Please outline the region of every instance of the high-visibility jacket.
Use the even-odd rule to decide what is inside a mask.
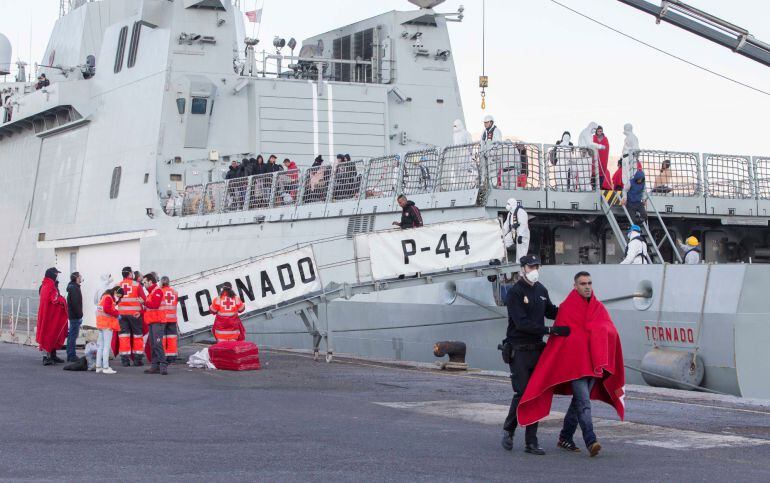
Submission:
[[[102,297],[96,309],[96,325],[97,329],[111,329],[116,331],[120,329],[118,318],[119,313],[115,306],[114,298],[108,294],[102,295]]]
[[[134,280],[129,278],[124,278],[119,285],[125,293],[118,304],[118,310],[121,315],[139,317],[143,309],[143,303],[146,298],[145,292],[140,284]]]
[[[210,311],[218,316],[225,317],[234,317],[245,310],[245,306],[241,299],[237,296],[234,297],[222,296],[215,298],[210,307]]]
[[[144,316],[144,320],[147,324],[160,323],[177,323],[177,314],[178,294],[172,287],[155,287],[145,302],[146,311]]]
[[[245,340],[245,330],[238,314],[245,310],[245,306],[239,297],[233,297],[223,296],[221,297],[216,297],[212,303],[210,309],[211,312],[216,315],[214,324],[212,331],[217,341],[228,340]]]

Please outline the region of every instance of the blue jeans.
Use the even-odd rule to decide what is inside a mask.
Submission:
[[[587,447],[597,441],[596,436],[593,430],[591,411],[590,393],[596,379],[592,377],[586,377],[571,381],[573,396],[571,403],[564,419],[564,423],[560,435],[561,439],[572,441],[578,425],[580,426],[584,441]]]
[[[79,335],[79,331],[82,323],[82,318],[80,319],[70,319],[67,340],[67,359],[70,360],[77,358],[76,351],[76,341]]]

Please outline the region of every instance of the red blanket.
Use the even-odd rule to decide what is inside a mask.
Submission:
[[[40,290],[40,296],[37,320],[36,342],[38,343],[41,351],[50,352],[61,349],[66,339],[68,327],[68,318],[66,301],[59,292],[53,280],[49,278],[44,278]]]
[[[593,296],[589,303],[574,290],[559,307],[557,318],[554,325],[570,327],[571,333],[566,337],[550,336],[518,407],[518,422],[523,425],[533,424],[549,414],[554,394],[572,395],[570,381],[584,377],[595,377],[599,379],[591,391],[591,399],[605,402],[613,406],[620,418],[624,419],[624,393],[625,377],[621,344],[617,331],[604,305]]]

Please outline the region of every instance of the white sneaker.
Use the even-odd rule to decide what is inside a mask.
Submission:
[[[96,367],[95,371],[98,375],[98,373],[102,373],[103,369],[100,367]]]
[[[109,367],[102,369],[102,373],[105,374],[116,374],[116,371],[111,368],[112,367]]]

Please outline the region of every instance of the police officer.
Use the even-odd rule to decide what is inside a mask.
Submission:
[[[540,260],[537,256],[527,255],[520,258],[521,268],[520,278],[507,293],[506,304],[508,311],[508,325],[506,338],[502,347],[511,371],[511,381],[514,392],[508,416],[505,421],[501,444],[505,450],[512,450],[514,432],[518,424],[516,412],[518,405],[545,345],[543,335],[562,336],[569,336],[569,327],[545,327],[544,318],[555,319],[559,308],[551,302],[547,289],[538,281],[539,277]],[[537,423],[526,427],[525,434],[525,452],[538,455],[546,454],[537,443]]]

